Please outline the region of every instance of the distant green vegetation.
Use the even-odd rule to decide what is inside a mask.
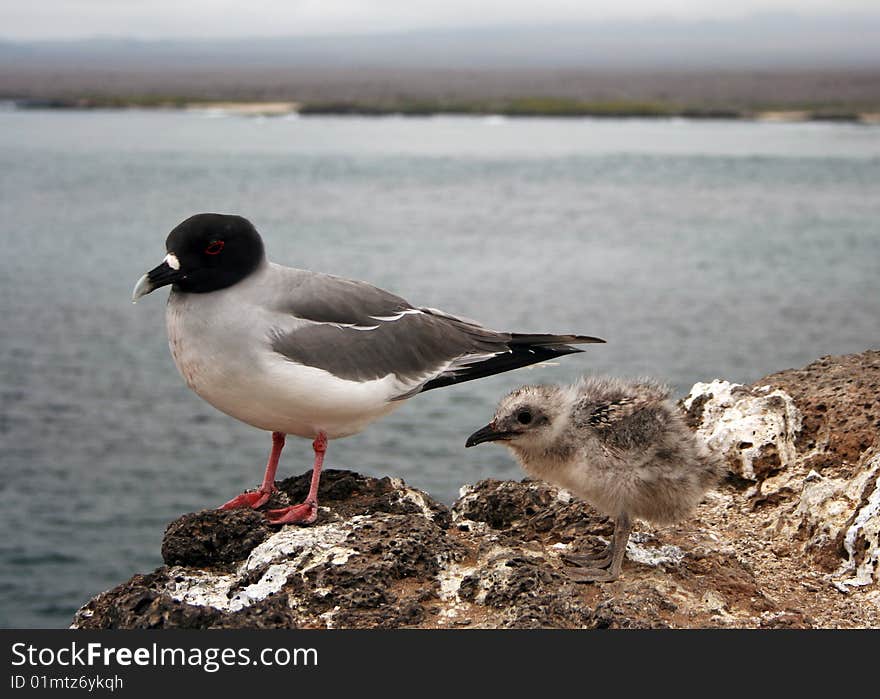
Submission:
[[[668,116],[680,111],[672,105],[655,102],[623,101],[583,101],[567,98],[525,97],[512,100],[503,105],[502,113],[512,116],[544,115],[557,116]]]
[[[69,97],[17,100],[19,106],[23,108],[74,109],[117,109],[140,108],[164,108],[181,109],[189,105],[200,101],[177,95],[146,95],[140,96],[84,95],[76,97]]]
[[[626,101],[583,101],[567,98],[539,97],[522,97],[504,100],[462,101],[427,100],[398,100],[386,102],[345,101],[310,102],[303,104],[300,110],[302,114],[349,114],[372,115],[394,114],[413,115],[452,114],[571,117],[596,116],[622,117],[629,116],[672,116],[682,113],[682,109],[668,104],[648,102]]]
[[[512,117],[596,117],[619,118],[680,117],[698,119],[748,119],[775,113],[786,113],[780,118],[838,121],[860,121],[862,112],[877,112],[880,108],[867,109],[848,104],[765,104],[736,107],[715,107],[677,104],[672,102],[628,100],[584,100],[562,97],[534,97],[525,96],[505,99],[468,100],[452,99],[336,100],[290,103],[302,115],[350,115],[379,116],[396,114],[408,116],[427,116],[441,114],[482,115],[500,115]],[[158,95],[127,96],[87,95],[70,98],[19,100],[18,105],[22,108],[91,109],[157,108],[176,109],[222,104],[242,106],[264,104],[272,101],[220,98],[215,100],[181,95]],[[284,113],[276,108],[271,114]],[[244,113],[261,113],[255,109]]]

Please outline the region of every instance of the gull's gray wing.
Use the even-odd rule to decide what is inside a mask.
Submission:
[[[367,327],[376,325],[378,318],[389,318],[404,312],[416,311],[405,299],[367,283],[326,274],[276,267],[279,271],[283,292],[279,294],[277,310],[289,313],[299,318],[322,323],[334,323],[345,326],[358,326]]]
[[[404,398],[421,391],[482,377],[567,354],[581,351],[565,343],[602,342],[596,338],[572,335],[527,335],[499,332],[485,328],[473,322],[427,308],[416,308],[400,297],[363,282],[297,270],[278,309],[306,321],[291,328],[275,328],[269,336],[273,350],[291,361],[325,370],[341,378],[359,381],[378,379],[393,374],[410,387],[397,398]]]

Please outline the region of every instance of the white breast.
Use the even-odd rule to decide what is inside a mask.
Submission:
[[[609,460],[590,458],[581,453],[576,453],[567,459],[558,459],[539,453],[524,453],[512,447],[511,448],[524,469],[529,475],[570,491],[576,496],[586,501],[602,513],[614,516],[625,510],[628,503],[628,492],[629,480],[624,470],[614,468]]]
[[[390,401],[399,391],[399,383],[393,375],[367,382],[357,382],[338,378],[323,370],[294,363],[275,352],[270,347],[269,333],[279,320],[259,305],[248,303],[248,290],[236,285],[235,305],[231,306],[224,290],[207,294],[171,294],[166,313],[167,330],[172,357],[181,375],[192,390],[217,409],[257,428],[312,438],[322,431],[331,439],[357,434],[373,421],[389,413],[405,401]]]

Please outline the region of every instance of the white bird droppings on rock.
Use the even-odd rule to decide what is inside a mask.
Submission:
[[[439,596],[442,601],[458,601],[458,593],[462,580],[476,571],[477,567],[473,565],[467,566],[456,563],[449,563],[439,571],[437,577],[439,584]]]
[[[343,566],[356,551],[340,545],[352,530],[332,523],[308,528],[295,526],[286,527],[256,547],[234,574],[220,574],[181,568],[174,571],[173,581],[167,592],[176,600],[199,606],[209,606],[225,612],[239,611],[278,592],[293,574],[305,575],[311,569],[326,562]],[[236,587],[251,573],[265,569],[258,581],[235,591]],[[355,516],[351,521],[356,527],[364,517]]]
[[[250,554],[243,566],[242,573],[259,569],[277,560],[293,558],[298,562],[311,556],[311,567],[321,562],[343,557],[347,561],[347,556],[356,553],[351,549],[338,546],[352,531],[332,522],[331,524],[308,527],[289,526],[285,527],[255,548]],[[357,516],[351,522],[356,524]],[[323,560],[317,561],[318,556]]]
[[[323,620],[327,629],[331,629],[335,628],[334,619],[340,608],[339,606],[335,606],[334,608],[330,610],[319,615],[319,618]]]
[[[459,501],[460,507],[452,513],[452,522],[466,521],[470,522],[472,520],[467,520],[461,513],[466,510],[466,506],[469,501],[476,500],[480,497],[479,496],[475,489],[474,485],[470,484],[466,484],[459,489]]]
[[[834,541],[852,514],[854,505],[852,496],[848,494],[849,484],[846,480],[821,476],[818,472],[811,470],[804,479],[799,500],[794,511],[794,516],[788,526],[790,536],[794,537],[799,530],[807,535],[807,547],[814,549]]]
[[[238,611],[279,591],[286,583],[291,574],[297,572],[297,565],[289,563],[272,564],[261,577],[259,581],[244,588],[231,598],[225,607],[217,607],[228,611]]]
[[[401,483],[404,498],[417,506],[425,518],[432,521],[434,514],[425,499],[422,493],[406,486]]]
[[[663,566],[667,565],[676,566],[684,559],[685,554],[680,547],[673,545],[663,545],[659,547],[644,547],[633,541],[629,541],[627,546],[626,553],[629,560],[642,564],[655,567]]]
[[[754,389],[724,380],[715,380],[710,383],[696,383],[684,401],[685,410],[691,410],[697,400],[701,400],[702,416],[698,432],[710,446],[726,457],[730,463],[736,465],[739,475],[750,480],[757,480],[756,462],[767,454],[773,454],[782,469],[794,463],[797,457],[795,441],[802,425],[802,416],[792,398],[784,391],[765,386]]]
[[[846,532],[844,539],[844,548],[849,556],[844,563],[837,575],[850,573],[851,577],[841,581],[843,585],[860,587],[873,584],[880,576],[880,521],[880,450],[868,462],[869,469],[866,480],[864,503],[856,512],[853,522]]]
[[[573,498],[572,494],[568,491],[560,488],[557,493],[557,500],[562,503],[566,504],[570,502]]]
[[[168,570],[171,581],[168,586],[167,592],[175,600],[198,606],[209,606],[221,609],[229,609],[230,593],[238,578],[234,575],[213,573],[191,568],[174,567]]]

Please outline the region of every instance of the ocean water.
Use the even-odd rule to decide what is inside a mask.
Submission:
[[[609,341],[551,366],[521,371],[423,394],[364,433],[331,443],[326,466],[397,476],[449,503],[462,485],[485,477],[520,478],[519,469],[504,449],[488,446],[464,450],[465,437],[488,420],[499,397],[524,382],[569,381],[588,372],[658,376],[683,395],[694,382],[719,377],[746,382],[829,353],[857,352],[880,344],[880,128],[856,125],[567,119],[435,118],[243,118],[215,112],[0,112],[0,392],[0,627],[63,627],[87,598],[159,563],[164,525],[182,513],[215,506],[261,480],[270,437],[217,412],[187,390],[170,360],[164,329],[164,289],[132,305],[129,297],[136,278],[162,260],[165,234],[180,220],[199,211],[239,212],[257,224],[273,261],[372,281],[417,303],[472,317],[498,329],[588,333]],[[291,439],[283,455],[279,477],[302,473],[312,464],[309,442]]]

